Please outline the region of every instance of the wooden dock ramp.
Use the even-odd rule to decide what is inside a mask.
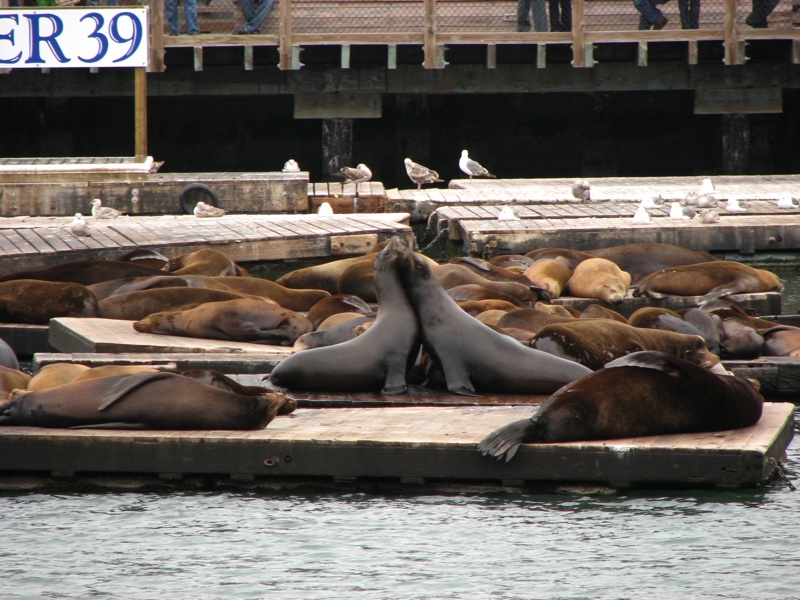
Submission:
[[[242,482],[312,479],[345,482],[389,480],[418,486],[430,482],[488,483],[523,486],[546,482],[603,484],[612,486],[737,488],[759,486],[769,479],[793,436],[791,403],[766,403],[761,421],[753,427],[723,432],[553,444],[525,444],[508,464],[480,455],[475,446],[489,432],[512,421],[531,416],[534,406],[478,406],[299,409],[291,415],[278,417],[264,430],[248,432],[226,431],[128,431],[0,427],[0,473],[6,476],[21,473],[39,473],[70,477],[92,474],[148,474],[176,478],[198,475],[220,476]]]

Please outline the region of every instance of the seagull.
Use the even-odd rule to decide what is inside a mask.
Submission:
[[[334,173],[334,175],[344,177],[351,182],[355,184],[357,193],[358,189],[358,184],[369,181],[373,175],[371,171],[365,164],[361,163],[354,168],[352,167],[342,167],[338,173]]]
[[[686,196],[684,200],[684,204],[693,206],[697,204],[697,201],[700,195],[700,193],[696,191],[690,191]]]
[[[519,220],[519,217],[515,213],[512,207],[508,206],[504,206],[501,210],[497,217],[498,220]]]
[[[707,209],[703,209],[700,214],[702,223],[706,224],[710,224],[719,222],[720,218],[719,213],[715,210]]]
[[[293,159],[289,159],[284,165],[281,172],[288,173],[295,173],[300,171],[300,168],[297,162]]]
[[[405,158],[404,161],[405,167],[408,175],[411,180],[418,185],[418,191],[423,184],[438,182],[442,182],[437,172],[414,162],[409,158]]]
[[[326,202],[322,202],[318,208],[317,214],[321,216],[333,216],[334,212],[330,203]]]
[[[575,198],[585,202],[590,200],[590,185],[587,180],[575,179],[572,184],[571,189],[572,194]]]
[[[645,207],[643,208],[649,209],[656,208],[663,205],[663,199],[661,195],[657,195],[645,199],[641,201],[640,206]]]
[[[672,202],[671,204],[669,217],[672,219],[676,219],[689,220],[695,216],[696,212],[690,207],[684,207],[678,202]]]
[[[777,206],[780,208],[798,208],[798,199],[790,195],[786,195],[777,200]]]
[[[635,214],[632,219],[632,223],[637,224],[646,224],[653,223],[648,212],[643,203],[638,206]]]
[[[713,194],[715,190],[715,187],[713,183],[710,178],[704,178],[701,183],[701,185],[698,191],[699,194]]]
[[[226,214],[226,210],[206,203],[199,200],[193,210],[194,217],[201,218],[220,217]]]
[[[92,209],[91,208],[92,217],[99,219],[113,219],[122,215],[123,213],[116,209],[109,207],[103,207],[101,199],[96,198],[91,201]]]
[[[717,207],[718,203],[717,199],[709,193],[704,193],[697,196],[696,201],[696,206],[699,208],[708,208]]]
[[[80,237],[89,237],[92,235],[86,222],[83,218],[83,215],[80,213],[75,213],[73,220],[70,224],[70,230],[73,235]]]
[[[742,213],[747,212],[747,208],[744,206],[739,204],[738,200],[734,198],[729,198],[725,207],[728,212],[735,212]]]
[[[473,176],[480,177],[496,178],[496,176],[491,173],[479,163],[469,158],[468,151],[463,149],[459,161],[459,167],[461,171],[468,175],[471,180]]]
[[[165,161],[154,161],[149,170],[149,173],[153,174],[158,172],[158,171],[165,163]]]

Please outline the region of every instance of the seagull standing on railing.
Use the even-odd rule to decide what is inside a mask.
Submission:
[[[437,172],[412,161],[410,158],[405,158],[404,162],[407,173],[410,179],[417,184],[419,190],[423,184],[438,182],[442,182]]]
[[[482,177],[495,178],[496,176],[491,173],[475,160],[470,159],[469,155],[467,150],[462,150],[461,156],[459,162],[459,166],[460,170],[469,176],[469,180],[473,178],[473,176],[478,177]]]

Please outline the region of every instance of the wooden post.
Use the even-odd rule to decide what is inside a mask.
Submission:
[[[737,113],[739,114],[720,114],[721,120],[722,154],[722,173],[728,175],[742,175],[747,173],[749,167],[750,147],[750,137],[749,118],[747,114]]]
[[[140,163],[145,162],[147,155],[147,75],[146,68],[135,68],[135,162]]]
[[[342,167],[350,165],[352,161],[353,120],[348,118],[322,119],[322,137],[323,169],[326,177],[338,172]]]
[[[150,0],[150,13],[149,17],[150,25],[150,61],[149,70],[152,72],[161,72],[165,71],[165,66],[164,57],[165,53],[164,44],[164,0]]]
[[[585,7],[584,0],[572,0],[572,31],[573,41],[572,45],[573,53],[573,67],[583,68],[587,66],[585,56]],[[590,67],[594,65],[589,64]]]
[[[432,69],[443,68],[440,64],[436,38],[438,26],[437,23],[436,0],[424,0],[423,4],[424,10],[424,62],[423,64],[426,69]]]
[[[738,36],[738,32],[736,24],[736,0],[724,0],[724,65],[731,66],[740,64]]]
[[[279,5],[279,68],[282,70],[291,70],[295,68],[292,49],[292,23],[291,0],[280,0]]]

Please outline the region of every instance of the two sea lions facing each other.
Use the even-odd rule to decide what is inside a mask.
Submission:
[[[531,418],[513,422],[490,433],[478,445],[478,450],[485,455],[510,461],[523,443],[580,441],[727,430],[753,426],[760,419],[764,400],[756,382],[727,374],[721,374],[673,356],[656,351],[644,351],[630,354],[609,363],[603,368],[564,386],[552,395]]]

